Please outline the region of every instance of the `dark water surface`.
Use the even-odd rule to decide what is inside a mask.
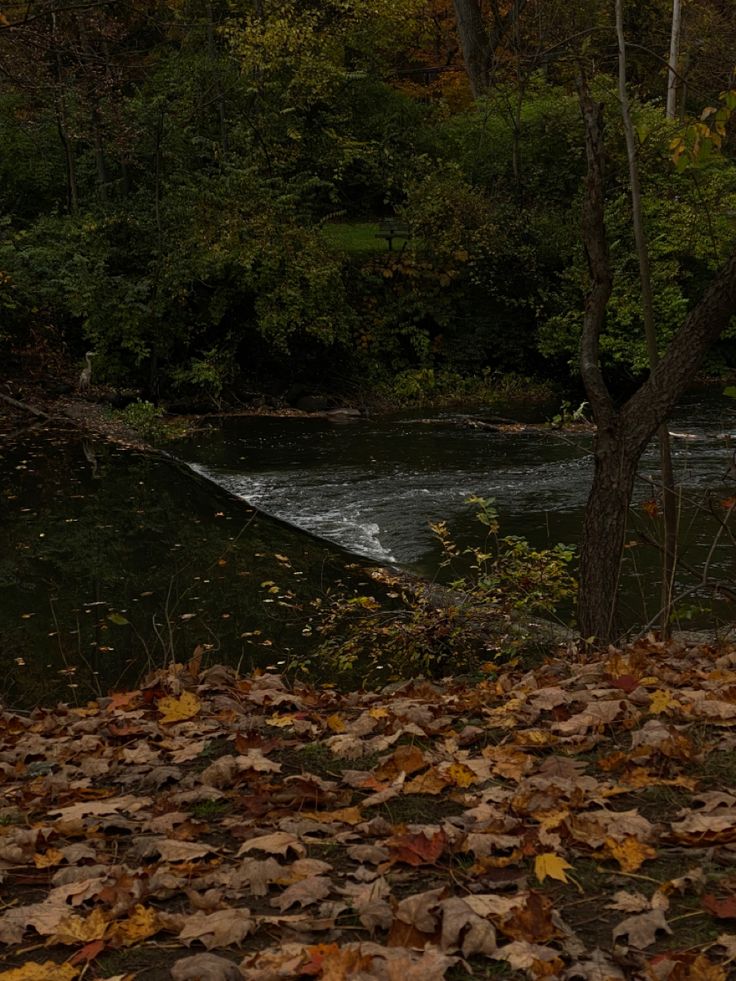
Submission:
[[[496,498],[504,533],[527,536],[536,546],[577,541],[591,474],[590,437],[539,429],[497,434],[459,424],[458,413],[438,413],[429,418],[408,415],[336,425],[323,419],[226,418],[173,447],[208,480],[174,464],[78,437],[74,430],[39,430],[0,448],[0,698],[12,705],[30,705],[59,698],[83,700],[118,684],[134,684],[148,665],[188,658],[198,644],[206,648],[205,658],[249,666],[277,664],[313,644],[309,618],[341,585],[353,594],[370,588],[355,555],[436,576],[440,555],[428,523],[445,519],[461,543],[480,542],[482,530],[465,501],[470,494]],[[675,462],[683,488],[681,554],[696,572],[681,572],[678,588],[692,589],[709,554],[711,575],[736,586],[736,548],[727,529],[712,548],[729,499],[736,496],[736,477],[725,474],[734,451],[735,403],[718,395],[688,399],[673,418]],[[626,550],[623,598],[629,622],[642,624],[657,612],[656,554],[654,548],[639,545]],[[680,606],[699,624],[730,621],[734,609],[696,588]],[[642,480],[632,512],[630,543],[658,532],[658,523],[640,506],[653,492]],[[643,461],[642,474],[657,469],[653,450]],[[254,511],[253,505],[296,527]]]
[[[243,666],[274,664],[306,644],[311,601],[325,598],[341,580],[347,589],[362,589],[360,571],[345,569],[350,558],[343,551],[259,514],[209,483],[165,461],[142,456],[102,442],[80,440],[74,430],[30,433],[24,440],[0,447],[0,697],[7,705],[26,706],[60,699],[82,701],[121,684],[135,684],[147,666],[188,659],[198,644],[206,646],[205,658]]]
[[[465,500],[472,494],[496,499],[504,534],[522,535],[538,546],[579,542],[582,509],[588,494],[592,472],[589,435],[561,433],[542,428],[510,433],[495,433],[459,424],[459,414],[447,412],[425,417],[415,415],[358,420],[339,425],[325,419],[227,418],[208,432],[191,437],[176,450],[201,471],[240,497],[317,535],[380,562],[394,562],[426,575],[435,575],[440,554],[429,524],[444,519],[463,542],[477,541],[481,530]],[[707,556],[719,523],[701,510],[712,505],[721,519],[725,513],[719,502],[736,493],[734,476],[725,477],[734,447],[732,432],[736,432],[736,403],[717,392],[686,398],[672,420],[674,462],[683,488],[681,549],[683,560],[699,569]],[[655,614],[656,580],[653,548],[627,550],[624,595],[631,617],[641,623]],[[658,526],[639,505],[654,494],[645,477],[656,472],[658,454],[653,447],[643,459],[631,529],[657,536]],[[711,572],[729,582],[734,579],[736,550],[725,533],[711,558]],[[693,576],[682,575],[681,588],[693,586]],[[731,616],[720,603],[719,614]]]

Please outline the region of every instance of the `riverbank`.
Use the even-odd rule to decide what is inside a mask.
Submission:
[[[198,658],[153,676],[142,687],[77,706],[2,713],[3,804],[0,810],[0,858],[4,877],[0,932],[4,965],[0,979],[132,976],[159,979],[381,978],[557,977],[614,979],[677,976],[726,981],[736,953],[732,874],[736,821],[735,779],[736,649],[666,647],[650,637],[625,651],[611,649],[586,662],[573,648],[530,671],[509,667],[475,685],[408,683],[372,693],[286,685],[277,674],[240,677],[230,668],[200,669]]]

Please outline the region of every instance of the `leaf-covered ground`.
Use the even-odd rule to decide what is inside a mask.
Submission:
[[[473,686],[413,682],[375,694],[288,685],[272,673],[242,679],[223,667],[200,674],[195,663],[160,675],[141,690],[117,694],[89,705],[0,714],[0,979],[253,979],[301,978],[344,979],[536,978],[719,981],[736,976],[736,650],[666,646],[649,639],[624,652],[611,650],[588,663],[570,652],[530,670],[506,670]]]

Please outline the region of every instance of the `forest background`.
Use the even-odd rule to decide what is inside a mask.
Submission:
[[[88,347],[96,351],[95,380],[192,405],[313,390],[401,403],[525,384],[530,377],[575,382],[588,272],[580,232],[586,145],[574,79],[584,67],[596,98],[607,105],[607,219],[614,284],[600,357],[616,388],[625,393],[647,368],[626,158],[616,91],[617,52],[611,3],[530,0],[523,4],[452,4],[438,0],[179,0],[70,3],[5,3],[0,18],[0,342],[9,351],[50,345],[79,360]],[[683,153],[697,141],[701,116],[732,84],[736,5],[730,0],[689,0],[683,11],[676,119],[665,118],[671,0],[645,0],[628,6],[629,67],[660,344],[664,347],[722,263],[735,234],[736,180],[729,126],[723,127],[720,152]],[[455,8],[480,8],[489,29],[485,75],[467,80]],[[710,353],[705,370],[722,374],[736,363],[733,329]],[[389,245],[378,233],[388,218],[409,232]]]

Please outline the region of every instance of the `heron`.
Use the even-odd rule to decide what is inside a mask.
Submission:
[[[91,383],[92,369],[91,359],[95,356],[95,352],[89,350],[85,355],[86,365],[81,372],[79,378],[78,387],[80,392],[88,389]]]

